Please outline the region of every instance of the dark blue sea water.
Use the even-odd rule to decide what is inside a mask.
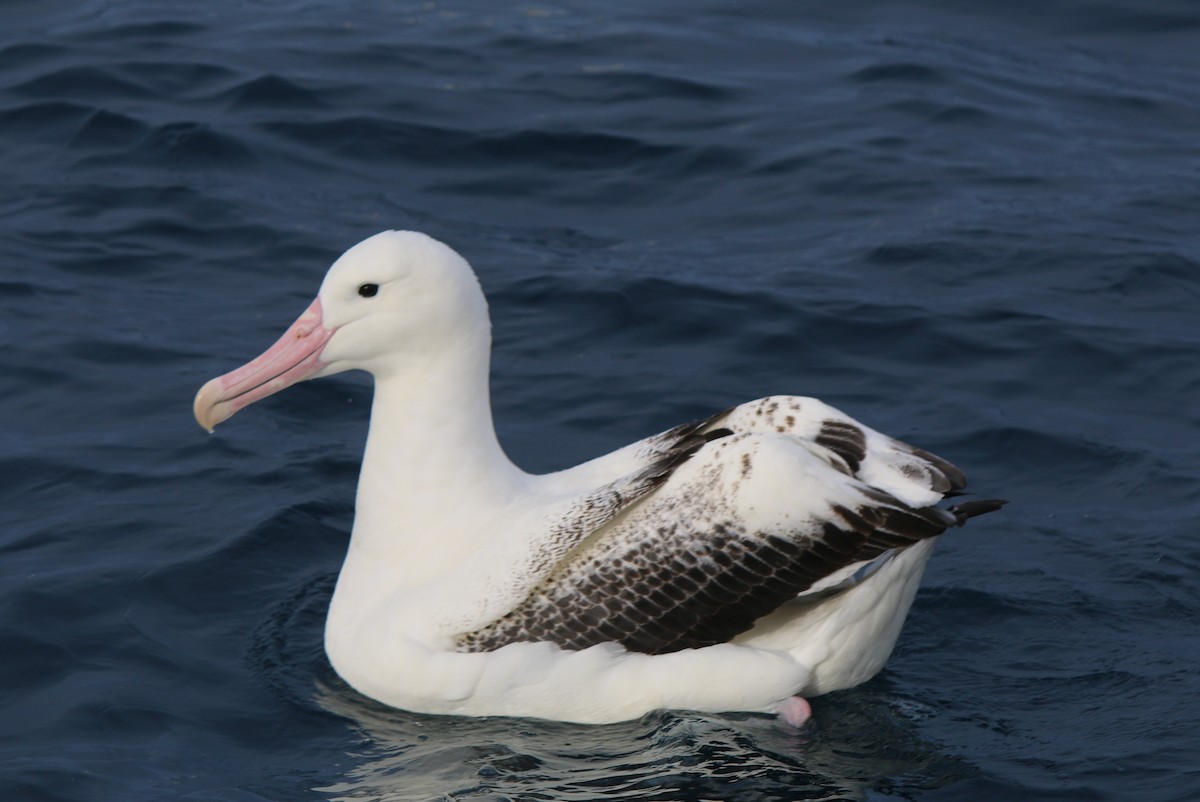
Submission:
[[[0,16],[0,800],[166,800],[1198,800],[1200,791],[1200,9],[1192,2],[630,2],[285,2],[146,0],[7,0]],[[247,410],[210,437],[191,420],[191,397],[202,382],[255,356],[305,307],[331,259],[359,239],[386,228],[419,228],[452,244],[477,266],[495,315],[495,407],[503,442],[527,469],[553,470],[743,400],[774,393],[810,394],[962,465],[980,494],[1011,498],[1008,508],[942,540],[891,664],[866,686],[815,700],[816,725],[796,733],[767,717],[663,712],[629,724],[591,727],[523,720],[434,718],[385,709],[354,694],[332,672],[320,649],[323,615],[347,540],[371,388],[355,376],[307,383]]]

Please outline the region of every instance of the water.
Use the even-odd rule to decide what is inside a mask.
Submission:
[[[488,3],[24,2],[0,6],[0,414],[0,797],[6,800],[645,799],[1191,800],[1200,798],[1198,469],[1200,13],[1191,3],[782,3]],[[942,541],[889,668],[863,687],[815,700],[816,726],[796,733],[765,717],[665,712],[613,727],[427,717],[384,709],[354,694],[332,673],[320,649],[321,622],[352,519],[352,498],[370,394],[363,379],[344,376],[298,386],[243,413],[210,438],[190,420],[195,388],[260,351],[304,308],[333,256],[383,228],[418,228],[450,242],[478,267],[496,319],[495,407],[502,438],[517,462],[535,471],[561,467],[730,404],[771,393],[811,394],[963,465],[979,493],[1012,499],[1008,508]]]

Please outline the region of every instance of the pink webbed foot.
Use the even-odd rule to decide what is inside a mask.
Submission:
[[[812,715],[812,710],[808,701],[799,696],[793,696],[779,703],[776,707],[776,712],[780,719],[793,727],[799,728],[809,721]]]

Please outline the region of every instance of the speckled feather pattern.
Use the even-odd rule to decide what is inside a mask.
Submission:
[[[543,578],[520,604],[493,623],[457,638],[461,651],[490,651],[509,643],[549,641],[573,650],[613,641],[632,651],[657,654],[726,642],[751,628],[756,620],[838,571],[939,534],[962,521],[953,511],[906,503],[890,491],[908,484],[907,497],[932,501],[965,485],[961,472],[943,460],[872,431],[814,399],[772,397],[728,410],[699,423],[677,427],[634,446],[645,467],[620,484],[628,489],[618,510],[609,491],[601,511],[593,497],[583,500],[559,526],[573,537],[553,539],[570,547],[555,549],[557,562],[542,565]],[[773,470],[781,450],[802,469],[798,476],[842,492],[816,497],[801,483],[790,489],[795,498],[769,498],[782,513],[763,515],[761,490],[749,490],[757,472]],[[886,479],[877,486],[864,481],[865,466]],[[579,520],[595,528],[583,534]]]

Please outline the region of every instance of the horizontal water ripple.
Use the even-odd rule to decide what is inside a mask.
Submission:
[[[321,99],[320,94],[282,76],[273,74],[268,74],[246,80],[223,92],[219,97],[227,103],[227,108],[233,112],[252,112],[267,111],[274,112],[281,109],[296,110],[314,110],[327,108],[327,104]]]
[[[101,42],[119,42],[126,45],[130,40],[142,40],[158,44],[165,39],[180,39],[198,35],[212,30],[208,25],[180,20],[159,20],[151,22],[117,23],[90,30],[83,30],[76,34],[79,40]]]
[[[237,136],[224,132],[205,123],[190,121],[180,121],[154,126],[136,147],[136,161],[143,164],[193,170],[225,170],[246,169],[256,164],[257,160],[252,149]],[[128,156],[113,154],[82,159],[77,163],[83,167],[101,167],[129,161]]]
[[[39,101],[19,106],[0,109],[0,121],[9,135],[16,134],[31,135],[41,140],[50,130],[60,133],[65,142],[72,135],[98,111],[95,107],[64,101]],[[71,129],[64,133],[63,128]]]
[[[97,109],[76,131],[67,144],[69,149],[114,149],[131,147],[146,136],[150,127],[142,121],[130,116],[101,109]]]
[[[866,83],[880,81],[900,81],[921,84],[940,84],[947,83],[947,79],[940,71],[927,65],[913,62],[889,62],[891,63],[876,64],[864,67],[856,71],[850,76],[850,80]]]
[[[155,93],[143,84],[121,77],[120,70],[89,65],[62,68],[13,86],[8,87],[8,91],[28,97],[60,97],[80,100],[85,99],[98,102],[109,100],[140,100],[153,97]]]

